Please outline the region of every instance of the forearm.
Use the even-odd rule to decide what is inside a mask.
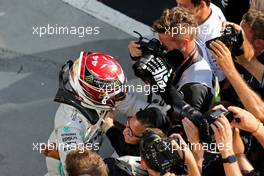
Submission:
[[[258,60],[254,58],[254,60],[253,58],[250,62],[242,64],[243,67],[247,69],[247,71],[248,71],[261,83],[264,71],[264,65],[261,64]]]
[[[234,162],[236,163],[228,164],[230,163],[225,163],[224,166],[224,168],[226,176],[235,176],[233,175],[238,176],[242,176],[242,174],[239,167],[238,162]]]
[[[196,144],[194,148],[192,144],[192,152],[197,164],[198,168],[201,174],[202,170],[204,157],[203,158],[204,152],[203,147],[200,143],[198,147]]]
[[[228,79],[234,88],[238,95],[241,101],[247,110],[253,114],[254,116],[262,121],[264,121],[264,115],[263,117],[264,111],[264,103],[260,97],[253,91],[252,91],[242,78],[235,68],[227,71],[225,71],[225,74]]]
[[[258,130],[257,128],[257,131],[251,134],[254,136],[255,136],[258,141],[262,146],[264,149],[264,128],[262,124],[259,128]]]
[[[239,167],[237,160],[236,162],[232,163],[223,163],[224,168],[226,176],[242,176],[242,174]],[[224,151],[222,154],[221,152],[222,158],[226,158],[232,155],[234,155],[234,152],[232,151]]]
[[[244,172],[247,173],[248,173],[254,170],[254,169],[253,167],[247,159],[245,155],[243,154],[239,154],[237,155],[236,155],[238,163],[239,166],[241,171],[244,173]]]
[[[201,174],[199,169],[196,163],[196,161],[194,157],[192,156],[193,157],[189,157],[191,158],[186,161],[186,162],[188,174],[188,176],[200,176]]]

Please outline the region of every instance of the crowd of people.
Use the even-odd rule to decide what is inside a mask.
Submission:
[[[133,92],[129,92],[126,88],[126,77],[121,67],[114,57],[105,54],[82,52],[79,59],[67,63],[60,72],[60,85],[55,101],[61,103],[55,117],[55,126],[49,140],[58,146],[52,150],[47,147],[44,151],[46,158],[48,170],[48,175],[60,175],[79,176],[83,175],[106,176],[148,175],[152,176],[167,175],[165,176],[182,175],[197,176],[201,175],[216,176],[264,175],[264,64],[264,5],[263,0],[246,1],[248,5],[244,12],[239,12],[236,16],[240,21],[239,25],[237,20],[227,21],[233,13],[227,12],[228,0],[217,1],[203,0],[176,0],[177,6],[164,10],[160,18],[153,22],[152,29],[157,34],[159,43],[154,47],[148,43],[143,43],[139,41],[131,41],[128,45],[129,53],[132,60],[131,66],[134,70],[136,76],[143,80],[146,84],[157,87],[156,93],[160,100],[152,100],[152,92],[148,97],[146,102],[137,98]],[[103,159],[97,152],[100,147],[102,135],[107,137],[115,151],[112,157]],[[125,123],[117,122],[116,111],[122,112],[126,116]],[[86,149],[80,151],[80,143]]]

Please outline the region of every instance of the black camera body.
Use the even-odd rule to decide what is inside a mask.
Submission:
[[[229,122],[232,122],[234,119],[234,117],[232,113],[228,111],[221,109],[219,109],[213,112],[209,113],[208,113],[204,115],[209,124],[211,124],[215,122],[218,118],[220,118],[221,115],[223,115],[227,118]]]
[[[167,114],[172,124],[178,128],[179,129],[174,129],[181,133],[185,132],[184,131],[182,127],[182,119],[186,117],[197,127],[199,131],[200,141],[204,143],[211,143],[214,141],[214,137],[212,129],[210,128],[210,124],[214,123],[222,114],[226,116],[229,121],[230,122],[234,120],[234,117],[232,113],[226,111],[221,109],[218,109],[217,111],[205,113],[203,114],[185,102],[181,94],[182,93],[179,93],[175,87],[169,87],[165,93],[160,95],[164,100],[166,104],[171,105],[171,109],[167,112]],[[238,123],[237,119],[235,119]]]
[[[135,31],[134,32],[139,35],[139,39],[137,43],[137,44],[141,45],[139,49],[143,52],[141,57],[137,57],[133,58],[132,56],[132,60],[136,61],[133,65],[132,67],[136,76],[140,78],[145,82],[147,82],[152,85],[153,82],[155,82],[152,77],[151,73],[146,69],[146,63],[147,63],[151,60],[157,58],[161,58],[164,65],[169,69],[177,70],[183,62],[184,58],[183,54],[178,50],[176,49],[168,51],[160,42],[157,38],[148,39],[144,37],[139,33]]]
[[[225,44],[226,46],[234,56],[239,56],[243,54],[244,52],[242,47],[243,41],[243,37],[242,32],[238,33],[237,33],[232,25],[227,25],[221,36],[207,41],[206,43],[206,47],[210,49],[211,49],[210,44],[214,41],[219,40]]]
[[[149,54],[150,55],[153,55],[155,57],[159,57],[164,58],[168,51],[165,48],[160,42],[157,38],[148,39],[144,37],[139,33],[135,31],[133,32],[139,35],[139,39],[137,43],[138,45],[139,43],[140,47],[139,49],[141,49],[143,56],[142,54],[141,58],[147,58]]]
[[[185,167],[183,159],[179,156],[178,152],[173,150],[171,143],[171,139],[167,138],[166,139],[162,139],[156,134],[151,132],[149,132],[153,134],[148,135],[148,137],[142,139],[140,143],[140,147],[142,158],[153,168],[161,173],[161,175],[166,173],[166,172],[170,171],[177,174],[181,174],[185,173]]]
[[[137,43],[138,45],[139,43],[140,47],[139,49],[142,51],[142,55],[141,57],[131,58],[137,63],[134,63],[132,67],[136,76],[142,79],[143,81],[151,83],[154,82],[151,75],[147,69],[146,71],[146,63],[153,58],[156,57],[164,58],[167,53],[167,50],[161,45],[160,41],[154,38],[153,38],[150,40],[144,37],[139,33],[135,31],[134,32],[139,35],[139,39]]]

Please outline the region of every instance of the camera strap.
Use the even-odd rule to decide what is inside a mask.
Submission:
[[[176,70],[175,74],[176,72],[176,77],[175,77],[173,82],[173,86],[176,86],[178,83],[184,71],[190,67],[190,66],[199,61],[202,60],[202,56],[201,52],[202,53],[201,49],[196,46],[189,55],[186,59],[186,60],[182,66],[177,70]],[[197,52],[198,54],[198,56],[194,58],[194,57]]]

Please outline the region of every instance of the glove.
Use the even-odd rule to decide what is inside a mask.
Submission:
[[[147,61],[145,64],[145,68],[143,66],[143,69],[145,69],[149,72],[152,78],[152,80],[151,84],[153,85],[157,85],[160,91],[162,92],[166,91],[165,90],[169,83],[170,84],[173,71],[173,69],[169,67],[167,63],[163,60],[157,57],[151,56],[151,58],[145,61]]]

